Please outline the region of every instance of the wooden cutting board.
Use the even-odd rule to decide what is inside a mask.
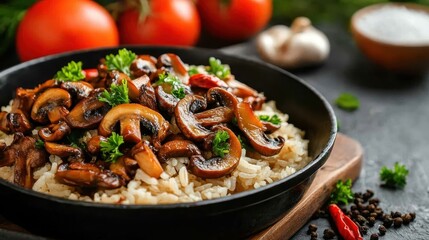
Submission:
[[[361,145],[355,140],[343,134],[338,134],[336,141],[331,154],[324,166],[319,170],[312,184],[298,204],[279,221],[267,229],[255,235],[250,239],[257,240],[267,240],[288,239],[295,233],[308,221],[315,211],[317,211],[328,198],[332,190],[334,185],[338,179],[344,180],[350,178],[354,180],[359,176],[362,164],[363,152]],[[8,221],[0,216],[0,228],[29,234],[26,230]]]
[[[266,240],[289,239],[300,229],[304,226],[314,213],[327,201],[336,182],[340,179],[345,180],[350,178],[354,181],[359,176],[362,165],[363,157],[363,150],[359,142],[343,134],[338,134],[336,141],[331,154],[329,158],[322,168],[318,172],[312,184],[297,205],[286,214],[283,218],[273,225],[265,230],[257,234],[250,239],[255,240]]]

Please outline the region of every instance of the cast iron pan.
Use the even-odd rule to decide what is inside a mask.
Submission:
[[[310,141],[309,152],[315,158],[311,163],[291,176],[255,190],[248,191],[222,198],[198,202],[162,205],[126,205],[98,204],[67,200],[27,190],[0,179],[0,213],[10,220],[39,235],[57,238],[80,239],[84,238],[99,239],[123,239],[133,237],[141,239],[163,238],[220,239],[231,239],[244,238],[265,228],[277,221],[293,206],[297,203],[314,178],[316,172],[328,158],[336,136],[336,120],[332,109],[327,101],[315,90],[307,84],[293,75],[271,65],[227,55],[214,50],[189,48],[138,47],[127,47],[138,54],[150,54],[156,57],[167,52],[178,54],[186,64],[207,64],[210,56],[221,59],[223,63],[229,64],[237,79],[263,92],[268,99],[276,100],[279,108],[290,115],[290,122],[306,131],[306,136]],[[82,61],[86,68],[96,67],[99,59],[110,53],[116,53],[118,49],[112,48],[77,52],[42,58],[20,64],[0,73],[0,105],[7,105],[17,87],[32,87],[50,78],[63,66],[72,60]]]

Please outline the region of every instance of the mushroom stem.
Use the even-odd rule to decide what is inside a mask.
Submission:
[[[162,167],[153,151],[151,149],[147,141],[143,141],[135,145],[131,151],[131,154],[133,157],[137,162],[141,170],[142,170],[150,176],[155,178],[159,178],[163,171]]]
[[[286,52],[289,46],[291,41],[295,35],[304,31],[309,27],[311,26],[311,20],[306,17],[297,17],[292,23],[290,29],[291,30],[290,33],[289,37],[281,44],[280,49],[282,52]]]

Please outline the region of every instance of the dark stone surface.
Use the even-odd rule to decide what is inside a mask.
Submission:
[[[429,239],[429,125],[429,74],[418,77],[399,76],[380,69],[368,61],[356,47],[348,31],[343,27],[327,25],[319,27],[327,34],[331,44],[331,55],[324,65],[314,68],[301,70],[292,72],[316,88],[332,103],[341,92],[349,92],[359,97],[362,106],[355,112],[345,112],[335,107],[336,113],[340,123],[340,131],[360,141],[365,151],[364,164],[360,177],[354,185],[353,191],[364,191],[368,189],[373,189],[376,197],[380,198],[382,207],[387,211],[417,212],[417,219],[409,225],[396,229],[390,228],[382,239]],[[406,165],[410,172],[405,189],[400,190],[391,190],[380,187],[379,171],[382,166],[392,167],[395,162],[400,162]],[[245,57],[258,58],[253,41],[249,42],[224,48],[224,52]],[[312,223],[317,225],[319,240],[323,235],[324,228],[333,228],[326,219],[318,219],[309,221],[292,239],[310,239],[307,234],[308,224]],[[17,63],[17,57],[12,53],[0,60],[1,69]],[[371,234],[377,232],[378,222],[369,231],[364,239],[368,239]],[[204,42],[199,45],[205,47],[220,47],[218,43],[214,44]],[[0,232],[0,238],[7,238],[8,233]]]
[[[383,239],[429,239],[429,139],[429,74],[419,77],[399,76],[385,71],[379,68],[366,59],[356,46],[348,31],[342,27],[328,26],[319,26],[327,35],[331,44],[331,55],[325,64],[316,68],[297,71],[292,72],[316,88],[332,103],[341,92],[349,92],[360,98],[361,106],[356,112],[347,112],[334,107],[338,119],[340,123],[340,131],[356,139],[362,144],[365,151],[363,168],[360,177],[352,187],[355,192],[371,189],[375,191],[375,197],[380,198],[382,207],[385,211],[416,212],[417,216],[416,221],[407,226],[396,229],[389,229]],[[400,162],[406,165],[410,171],[406,187],[401,190],[391,190],[380,187],[379,171],[382,166],[392,167],[395,162]],[[253,42],[239,45],[228,47],[225,52],[253,58],[258,58]],[[292,239],[310,239],[306,232],[310,223],[318,225],[318,236],[323,236],[324,229],[332,227],[326,219],[319,219],[308,222]],[[368,240],[371,234],[377,232],[377,227],[381,223],[377,222],[364,238]]]

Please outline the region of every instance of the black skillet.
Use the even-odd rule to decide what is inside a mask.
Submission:
[[[213,56],[230,65],[233,73],[237,79],[264,93],[269,100],[276,100],[278,107],[290,116],[289,122],[306,131],[306,138],[310,140],[309,152],[315,158],[306,167],[286,178],[260,188],[217,199],[190,203],[159,205],[125,205],[99,204],[67,200],[39,193],[19,187],[0,179],[0,214],[36,234],[57,238],[80,239],[84,238],[97,239],[124,239],[134,237],[141,239],[176,238],[205,239],[230,239],[245,238],[267,227],[277,221],[293,206],[297,203],[314,178],[315,174],[328,158],[336,136],[336,121],[332,108],[320,93],[292,74],[273,66],[224,54],[214,50],[191,48],[145,47],[127,47],[137,54],[150,54],[156,57],[164,53],[171,52],[179,55],[186,64],[207,64],[209,57]],[[63,66],[72,60],[83,62],[85,68],[95,68],[100,58],[108,54],[118,52],[115,48],[70,53],[38,59],[17,65],[0,73],[0,105],[7,105],[17,87],[29,88],[50,78]]]

